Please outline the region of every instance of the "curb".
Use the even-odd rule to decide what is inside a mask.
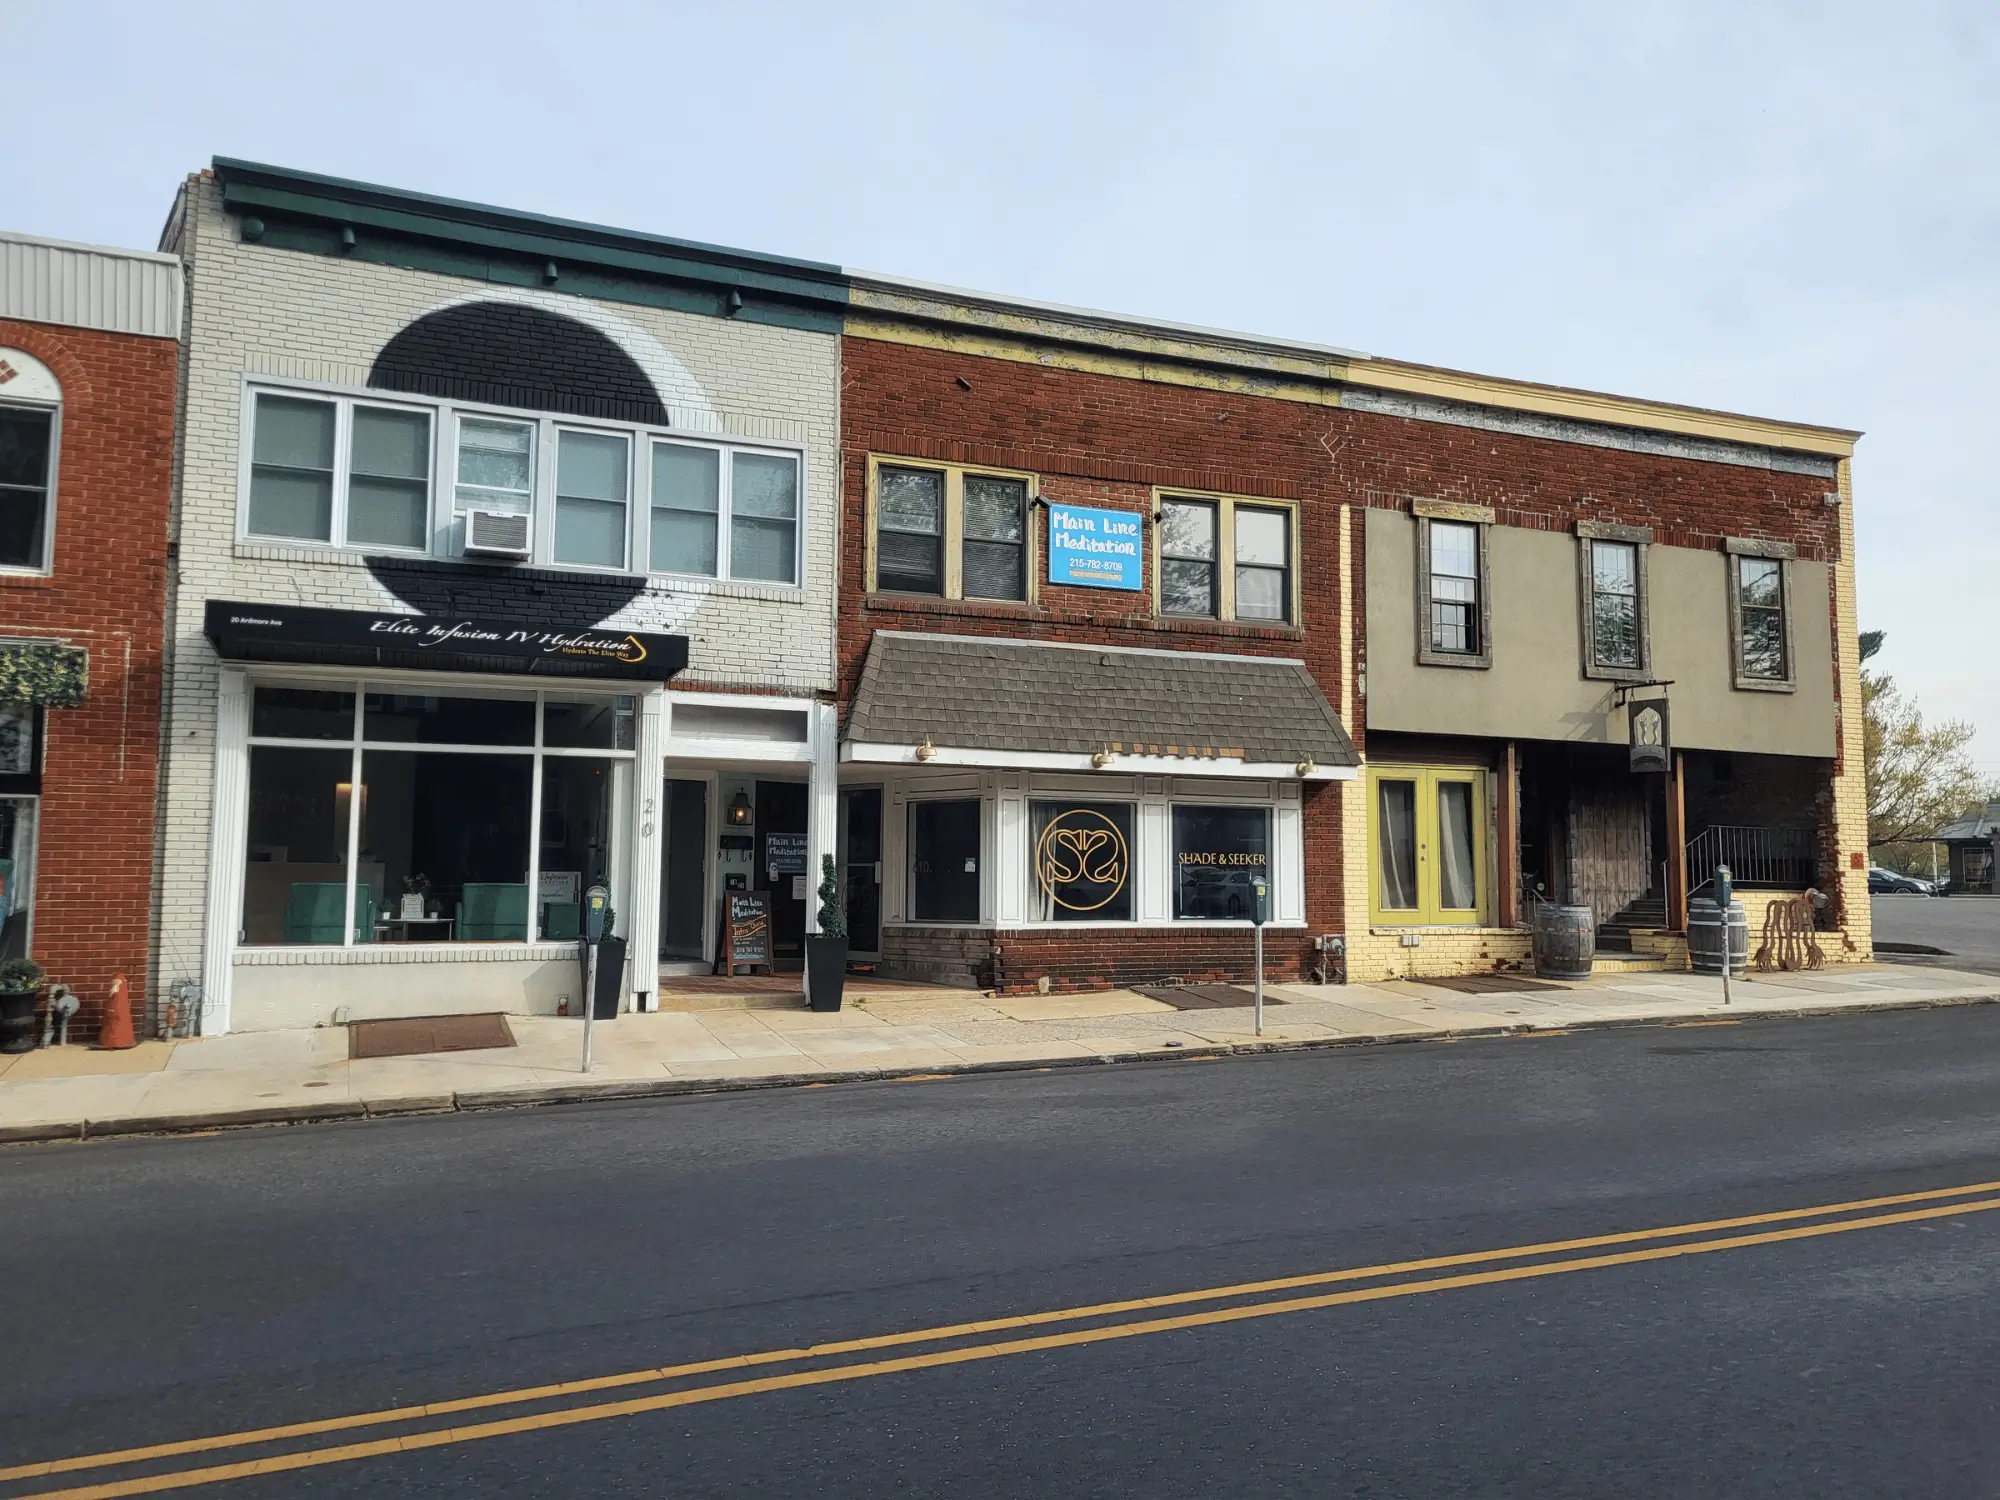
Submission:
[[[1438,1042],[1680,1026],[1691,1022],[1805,1020],[1855,1015],[2000,1005],[2000,993],[1864,1003],[1837,1009],[1740,1009],[1682,1017],[1638,1016],[1581,1021],[1558,1027],[1525,1024],[1390,1034],[1212,1044],[1205,1046],[1032,1059],[711,1078],[582,1082],[514,1090],[472,1090],[361,1101],[339,1101],[177,1115],[0,1126],[0,1146],[123,1137],[208,1134],[240,1128],[537,1108],[553,1105],[731,1094],[824,1085],[1050,1071],[1062,1069]]]

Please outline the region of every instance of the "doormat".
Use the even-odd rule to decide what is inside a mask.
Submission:
[[[1135,992],[1182,1010],[1229,1008],[1245,1008],[1254,1006],[1255,996],[1251,989],[1232,985],[1201,985],[1197,986],[1134,987]],[[1288,1003],[1266,990],[1265,1000],[1267,1005]]]
[[[514,1047],[515,1041],[504,1015],[496,1013],[356,1021],[349,1023],[351,1059],[377,1058]]]
[[[1541,981],[1496,974],[1435,977],[1417,977],[1410,982],[1467,994],[1512,993],[1561,990],[1562,986]]]

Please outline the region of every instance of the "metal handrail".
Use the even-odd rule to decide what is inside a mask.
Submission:
[[[1818,857],[1816,828],[1727,825],[1712,825],[1688,842],[1685,849],[1690,895],[1713,882],[1717,866],[1728,865],[1736,885],[1802,889],[1816,883]]]

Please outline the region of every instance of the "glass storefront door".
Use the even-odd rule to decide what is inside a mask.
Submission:
[[[30,957],[37,819],[39,799],[31,797],[0,797],[0,959]]]
[[[878,955],[880,950],[882,863],[882,789],[865,787],[841,794],[841,841],[845,874],[844,886],[850,955],[867,959]]]

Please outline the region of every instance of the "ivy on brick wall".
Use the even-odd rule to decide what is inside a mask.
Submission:
[[[88,652],[83,648],[50,643],[0,643],[0,701],[25,702],[50,707],[77,707],[84,701],[88,685]]]

